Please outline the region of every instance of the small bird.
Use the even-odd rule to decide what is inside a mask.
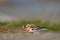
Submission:
[[[40,30],[45,30],[43,31],[47,30],[46,27],[41,26],[37,26],[33,24],[27,24],[23,26],[23,28],[26,32],[35,33],[36,33]]]

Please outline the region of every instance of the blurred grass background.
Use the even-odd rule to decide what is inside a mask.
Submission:
[[[52,23],[48,21],[42,22],[44,21],[38,20],[19,20],[21,21],[9,22],[0,22],[0,28],[9,28],[9,29],[13,28],[17,28],[21,27],[26,24],[34,24],[38,26],[39,24],[39,26],[43,26],[50,30],[56,31],[60,31],[60,23]]]

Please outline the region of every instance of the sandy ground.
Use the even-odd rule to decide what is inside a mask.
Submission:
[[[60,33],[56,33],[48,32],[41,32],[40,34],[36,34],[24,33],[12,33],[14,34],[10,33],[0,33],[0,40],[60,40]]]

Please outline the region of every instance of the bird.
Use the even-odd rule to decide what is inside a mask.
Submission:
[[[25,24],[23,27],[23,28],[26,32],[33,33],[38,33],[39,30],[43,30],[43,31],[47,30],[46,27],[42,26],[37,26],[34,24]]]

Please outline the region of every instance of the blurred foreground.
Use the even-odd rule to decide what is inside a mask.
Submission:
[[[3,34],[5,33],[0,33],[0,40],[60,40],[60,33],[48,32],[42,32],[39,34],[35,34],[23,33],[17,33],[15,34],[7,33]]]

